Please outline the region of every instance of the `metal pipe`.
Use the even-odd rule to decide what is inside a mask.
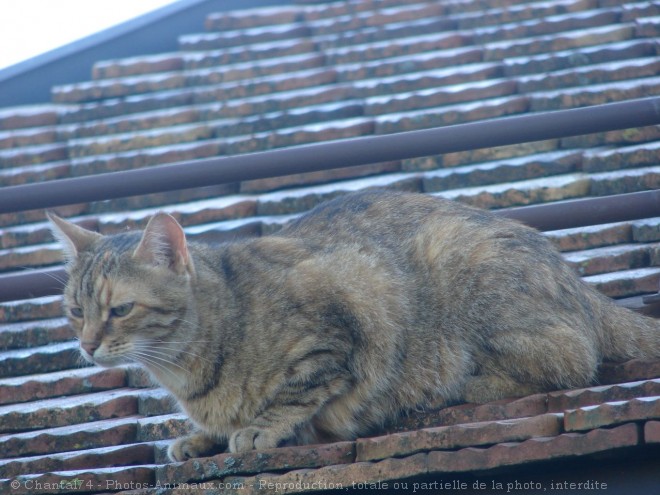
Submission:
[[[660,191],[646,191],[612,196],[592,198],[498,210],[493,213],[523,222],[540,230],[553,230],[620,221],[625,221],[660,216]],[[65,283],[67,273],[61,268],[51,268],[42,270],[32,270],[0,276],[0,301],[23,299],[60,294]]]
[[[516,220],[543,231],[564,229],[606,223],[619,222],[660,216],[660,189],[640,192],[601,197],[571,200],[554,203],[536,205],[498,210],[494,213]]]
[[[307,145],[237,156],[219,157],[132,170],[8,187],[0,190],[0,213],[5,213],[182,189],[351,166],[491,147],[657,124],[660,124],[660,96],[568,110],[518,116],[451,126]]]
[[[25,270],[20,272],[3,275],[0,275],[0,302],[10,301],[55,295],[61,294],[66,283],[67,277],[65,269],[58,267],[39,270]]]

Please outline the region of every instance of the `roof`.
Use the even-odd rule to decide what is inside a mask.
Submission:
[[[221,155],[237,154],[374,134],[383,134],[659,95],[658,3],[614,0],[463,0],[435,1],[353,0],[329,2],[300,1],[293,5],[208,15],[204,33],[180,37],[180,51],[96,63],[90,82],[53,87],[51,104],[0,109],[0,185],[9,186]],[[660,361],[604,364],[598,386],[475,405],[468,404],[412,414],[380,436],[327,445],[290,447],[169,464],[164,453],[170,440],[191,428],[167,395],[135,368],[103,369],[80,364],[76,342],[62,314],[60,295],[0,303],[0,487],[12,494],[129,492],[145,494],[176,493],[222,486],[240,494],[269,492],[296,493],[346,488],[363,489],[414,488],[430,490],[498,490],[497,483],[541,483],[546,490],[579,489],[562,483],[609,483],[609,494],[623,483],[644,483],[658,469],[660,437]],[[276,231],[285,222],[329,197],[373,186],[425,192],[492,209],[656,189],[660,187],[660,127],[654,126],[463,152],[62,207],[56,211],[107,234],[142,225],[158,209],[173,213],[192,238],[215,241]],[[660,275],[660,217],[545,233],[586,281],[613,298],[622,299],[657,292]],[[60,248],[52,241],[42,209],[0,215],[0,271],[8,273],[60,264]],[[620,477],[622,468],[637,476]]]
[[[111,58],[126,58],[137,55],[154,54],[178,49],[178,35],[190,33],[201,26],[209,12],[230,10],[241,8],[281,4],[286,0],[177,0],[131,19],[10,66],[0,68],[0,107],[50,102],[53,85],[67,84],[88,79],[94,63]],[[40,17],[45,18],[49,13],[40,10]],[[38,32],[34,27],[28,35],[34,35]],[[78,15],[72,22],[81,22]],[[86,24],[87,32],[94,27]],[[59,24],[58,29],[67,29]],[[141,2],[143,10],[145,4]]]

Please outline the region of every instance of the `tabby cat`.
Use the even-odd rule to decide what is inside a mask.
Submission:
[[[581,387],[593,383],[600,361],[660,357],[660,323],[619,307],[581,281],[545,237],[530,228],[488,212],[420,194],[371,191],[348,195],[322,204],[273,235],[214,246],[188,242],[176,219],[162,212],[152,217],[144,231],[102,236],[50,214],[54,233],[63,245],[69,277],[64,299],[67,314],[79,337],[81,352],[86,359],[104,367],[137,361],[174,396],[196,426],[198,432],[173,442],[169,454],[175,462],[228,448],[230,452],[354,438],[368,434],[413,408],[467,401],[479,403],[561,388]]]

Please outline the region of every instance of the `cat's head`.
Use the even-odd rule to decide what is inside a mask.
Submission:
[[[150,220],[144,232],[129,232],[106,236],[84,229],[53,214],[48,214],[54,235],[61,243],[66,262],[68,280],[64,293],[64,306],[67,315],[80,340],[80,352],[86,360],[104,366],[113,366],[124,363],[137,362],[156,368],[164,368],[180,345],[181,338],[176,336],[177,330],[185,320],[189,309],[194,269],[183,231],[174,218],[160,212]]]

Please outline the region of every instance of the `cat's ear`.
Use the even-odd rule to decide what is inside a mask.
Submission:
[[[87,230],[61,218],[52,212],[45,212],[51,224],[51,230],[54,236],[61,244],[63,248],[63,253],[67,262],[70,262],[76,259],[79,253],[84,251],[89,248],[92,244],[103,237],[101,234]]]
[[[145,228],[141,241],[133,254],[134,259],[156,266],[165,266],[179,274],[189,273],[193,275],[193,266],[189,254],[184,231],[177,221],[172,216],[161,212],[152,217]]]

